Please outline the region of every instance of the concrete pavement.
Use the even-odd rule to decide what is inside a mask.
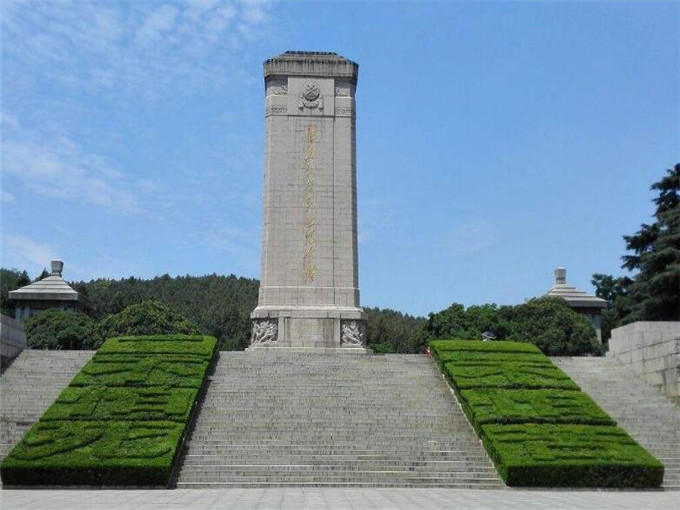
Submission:
[[[5,510],[63,510],[134,510],[187,510],[210,509],[267,510],[272,509],[293,510],[316,509],[351,510],[423,510],[446,509],[503,510],[571,509],[580,510],[669,510],[680,507],[680,492],[648,491],[526,490],[418,489],[389,488],[385,489],[271,488],[265,489],[131,490],[5,490],[0,491],[0,509]]]

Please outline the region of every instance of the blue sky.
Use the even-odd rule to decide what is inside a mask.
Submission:
[[[513,304],[544,293],[553,283],[553,268],[566,265],[570,283],[589,291],[593,272],[621,274],[622,235],[633,233],[653,212],[649,186],[680,159],[680,2],[351,2],[109,1],[2,1],[0,67],[2,196],[1,213],[2,266],[26,269],[34,276],[54,257],[64,258],[66,279],[218,273],[259,278],[264,114],[261,64],[265,59],[290,49],[334,51],[359,63],[357,142],[361,304],[424,314],[447,307],[453,302]]]

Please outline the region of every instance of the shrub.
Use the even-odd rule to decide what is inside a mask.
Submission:
[[[460,340],[480,340],[484,332],[490,331],[500,340],[511,340],[536,344],[545,354],[569,356],[602,354],[602,347],[597,341],[594,327],[584,316],[572,310],[564,299],[553,297],[542,297],[514,306],[503,306],[489,305],[465,307],[455,303],[448,308],[437,313],[431,313],[422,333],[430,339],[439,338],[454,338]]]
[[[540,352],[534,353],[531,352],[521,353],[483,351],[440,351],[437,355],[441,362],[446,362],[448,361],[460,363],[489,362],[524,362],[539,365],[550,365],[551,361]]]
[[[187,421],[193,405],[198,396],[198,388],[121,387],[88,386],[84,387],[67,387],[41,417],[41,421],[78,420],[93,420],[102,421],[111,420],[134,421]]]
[[[524,486],[642,488],[659,487],[663,480],[664,469],[662,464],[643,449],[623,430],[617,427],[584,425],[550,425],[525,424],[521,425],[486,425],[482,427],[483,444],[496,464],[500,475],[509,486]]]
[[[430,344],[432,348],[439,352],[448,352],[452,351],[456,352],[467,351],[494,352],[523,353],[528,353],[541,354],[541,350],[534,345],[527,343],[522,343],[507,341],[488,341],[488,342],[469,340],[433,340]]]
[[[214,337],[194,335],[154,335],[142,337],[125,337],[111,338],[98,350],[97,355],[121,354],[141,355],[158,354],[183,354],[200,357],[205,360],[211,360],[214,353]]]
[[[374,353],[379,354],[391,354],[397,352],[392,344],[387,342],[382,343],[374,343],[369,346],[373,351]]]
[[[563,372],[553,364],[539,363],[532,361],[523,362],[483,361],[471,361],[467,362],[448,362],[444,365],[446,372],[457,389],[481,388],[512,388],[523,389],[556,388],[578,390],[578,386]]]
[[[577,356],[587,354],[602,354],[602,349],[597,340],[594,328],[586,318],[569,307],[566,301],[560,298],[537,298],[512,308],[512,323],[510,337],[516,340],[531,342],[537,345],[546,355],[555,356]]]
[[[616,425],[615,421],[610,417],[587,395],[580,391],[567,391],[560,389],[528,389],[513,390],[484,388],[464,390],[460,391],[461,399],[465,405],[469,407],[472,420],[479,425],[494,423],[557,423],[611,425]]]
[[[196,388],[200,386],[209,363],[199,357],[190,358],[185,355],[181,358],[171,358],[163,354],[135,357],[115,355],[111,356],[103,355],[97,355],[83,367],[71,382],[70,386],[100,386],[114,387],[118,386],[127,387],[137,386],[156,387],[183,387]]]
[[[106,342],[1,464],[2,480],[5,485],[112,485],[155,486],[168,485],[177,453],[217,348],[217,340],[211,337],[171,335],[167,336],[113,338]]]
[[[141,486],[166,486],[171,475],[174,456],[185,427],[181,422],[87,421],[41,421],[33,426],[24,438],[1,463],[3,485],[79,485],[102,486],[124,485]]]
[[[114,337],[148,335],[162,335],[175,334],[194,335],[200,332],[198,326],[194,324],[168,305],[152,300],[148,300],[141,303],[129,306],[119,313],[108,316],[101,321],[98,326],[98,337],[103,340]]]
[[[629,436],[570,379],[533,345],[525,343],[503,342],[447,341],[431,341],[433,356],[455,390],[462,408],[506,483],[511,486],[630,487],[658,487],[663,481],[663,465],[649,454]]]
[[[83,313],[58,309],[48,309],[33,316],[24,323],[26,332],[27,344],[30,348],[37,349],[69,350],[92,349],[96,343],[95,323],[91,318]]]

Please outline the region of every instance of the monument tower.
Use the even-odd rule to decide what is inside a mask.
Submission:
[[[310,52],[287,52],[264,62],[265,101],[265,122],[264,204],[261,273],[258,305],[251,315],[253,323],[251,347],[285,347],[365,350],[365,314],[360,308],[358,274],[355,129],[355,96],[358,74],[357,64],[334,53]]]

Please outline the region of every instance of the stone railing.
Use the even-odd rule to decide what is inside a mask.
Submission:
[[[646,382],[657,389],[677,404],[680,404],[680,322],[636,322],[613,330],[609,345],[609,351],[607,355],[630,367],[637,373],[644,377]]]

